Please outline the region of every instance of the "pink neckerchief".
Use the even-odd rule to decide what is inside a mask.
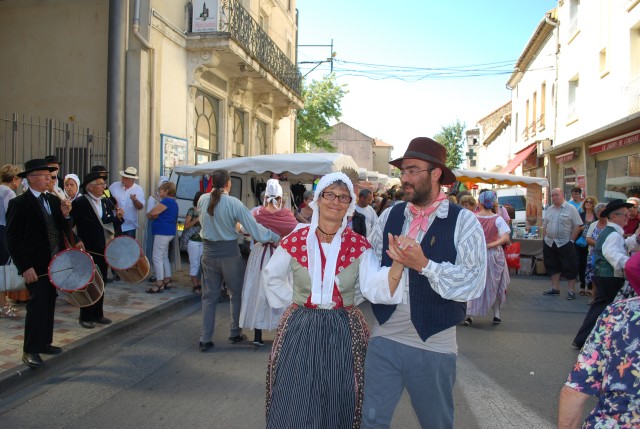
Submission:
[[[423,210],[418,209],[412,204],[410,204],[409,208],[413,216],[413,220],[411,222],[409,230],[408,237],[415,240],[420,231],[426,232],[429,222],[429,215],[437,209],[442,201],[446,199],[445,193],[441,192],[439,194],[432,204]]]

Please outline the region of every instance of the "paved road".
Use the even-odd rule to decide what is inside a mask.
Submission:
[[[87,427],[104,428],[163,427],[264,428],[264,388],[268,346],[256,348],[251,343],[232,345],[226,341],[229,326],[228,305],[221,304],[215,338],[216,347],[205,354],[196,348],[200,309],[196,305],[186,308],[153,329],[130,337],[70,370],[54,375],[36,386],[0,402],[0,419],[3,427],[29,428],[43,426],[55,428]],[[493,326],[488,318],[476,318],[473,327],[459,327],[458,332],[459,344],[458,375],[455,395],[457,428],[553,428],[556,418],[558,393],[577,355],[569,344],[587,308],[583,300],[567,301],[562,297],[542,297],[541,292],[547,285],[545,278],[515,278],[509,293],[509,301],[502,314],[503,325]],[[406,395],[397,409],[393,428],[419,428]],[[365,312],[370,318],[370,311],[365,306]]]

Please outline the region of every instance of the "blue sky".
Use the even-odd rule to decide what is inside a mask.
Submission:
[[[375,0],[297,0],[300,45],[330,45],[332,38],[336,55],[334,65],[338,83],[347,85],[348,93],[342,101],[342,121],[369,136],[379,138],[394,146],[393,157],[401,157],[412,137],[431,136],[458,119],[471,129],[480,119],[510,100],[511,95],[505,86],[515,63],[545,13],[558,5],[556,0],[415,0],[400,2],[386,2]],[[299,46],[299,62],[323,60],[330,56],[330,47],[311,47]],[[310,73],[315,64],[300,64],[300,70],[307,80],[320,79],[329,72],[329,64],[322,64]]]

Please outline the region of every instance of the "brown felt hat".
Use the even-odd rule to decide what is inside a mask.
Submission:
[[[452,171],[446,165],[446,160],[447,152],[444,146],[429,138],[425,137],[419,137],[412,139],[403,157],[389,162],[392,165],[401,169],[402,161],[406,159],[419,159],[428,162],[441,169],[443,173],[441,183],[443,185],[451,184],[457,180]]]

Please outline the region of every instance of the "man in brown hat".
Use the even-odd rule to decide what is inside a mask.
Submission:
[[[624,267],[629,258],[629,252],[640,250],[640,227],[633,234],[625,239],[623,236],[624,232],[623,228],[628,223],[629,209],[634,204],[628,203],[621,199],[615,199],[607,203],[606,207],[600,214],[600,218],[607,218],[607,225],[600,233],[594,247],[594,264],[595,270],[593,279],[596,289],[594,299],[576,336],[572,345],[581,349],[603,310],[612,303],[618,292],[624,283]]]
[[[64,201],[46,192],[54,167],[49,167],[44,159],[35,159],[26,162],[24,171],[17,175],[28,180],[29,189],[9,202],[7,213],[7,239],[8,249],[14,263],[24,279],[30,294],[30,300],[26,308],[23,353],[23,362],[34,369],[44,365],[40,354],[59,354],[62,348],[52,345],[56,291],[48,276],[48,267],[52,257],[65,248],[64,239],[71,237],[71,201]],[[83,243],[77,242],[76,247],[81,248]]]
[[[446,165],[446,148],[430,138],[420,137],[411,141],[403,157],[389,163],[400,169],[405,201],[382,213],[368,237],[383,266],[389,266],[396,260],[405,266],[397,291],[403,294],[403,303],[396,306],[371,304],[376,320],[373,327],[365,363],[365,379],[362,428],[389,427],[396,406],[404,389],[408,391],[415,411],[422,427],[452,428],[454,412],[453,391],[456,369],[456,325],[464,321],[466,309],[466,302],[481,295],[485,284],[486,270],[486,245],[482,228],[473,213],[450,203],[441,189],[441,185],[453,184],[455,176]]]

